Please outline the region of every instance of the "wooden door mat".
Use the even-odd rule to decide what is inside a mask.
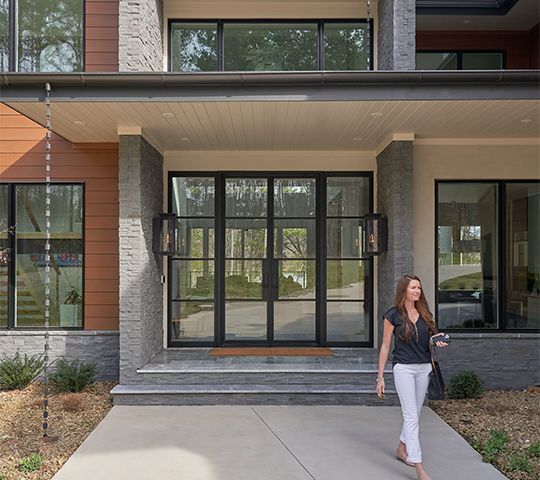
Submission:
[[[333,352],[327,348],[215,348],[210,351],[210,356],[333,356]]]

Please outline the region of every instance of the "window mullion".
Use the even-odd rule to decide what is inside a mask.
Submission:
[[[224,71],[224,28],[223,21],[219,20],[217,23],[217,60],[218,64],[217,67],[217,71]]]

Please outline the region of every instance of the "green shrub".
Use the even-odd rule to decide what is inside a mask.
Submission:
[[[44,457],[39,456],[34,452],[30,457],[23,459],[20,464],[20,472],[32,472],[40,470],[41,466],[44,461]]]
[[[484,383],[482,379],[478,376],[474,370],[463,370],[451,376],[448,388],[448,397],[451,399],[456,399],[471,398],[476,399],[481,397],[483,393],[483,387]]]
[[[532,466],[528,463],[527,459],[526,454],[524,454],[520,457],[519,457],[512,455],[509,457],[510,461],[510,469],[511,471],[516,470],[528,472],[532,471]]]
[[[86,386],[96,381],[97,373],[97,364],[92,362],[87,364],[83,363],[78,358],[73,361],[69,362],[64,359],[57,360],[55,372],[51,373],[49,378],[54,392],[58,393],[65,392],[71,392],[76,393],[81,391]]]
[[[4,384],[8,390],[22,390],[28,386],[43,370],[45,363],[43,356],[37,354],[30,357],[25,353],[24,360],[18,351],[13,358],[7,357],[6,354],[0,362],[0,383]]]
[[[527,455],[532,458],[533,457],[540,457],[540,442],[538,442],[531,444],[527,449]]]

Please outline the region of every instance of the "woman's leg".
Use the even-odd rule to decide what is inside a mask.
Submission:
[[[413,463],[422,463],[422,455],[419,442],[419,418],[425,395],[429,381],[428,375],[430,370],[429,364],[416,364],[412,365],[396,364],[394,367],[394,380],[400,401],[403,417],[403,426],[399,441],[405,443],[407,452],[407,461]]]

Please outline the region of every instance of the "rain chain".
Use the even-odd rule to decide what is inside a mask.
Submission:
[[[46,126],[47,130],[46,135],[46,191],[45,220],[46,224],[45,243],[45,345],[44,388],[43,438],[47,438],[48,420],[48,379],[49,357],[49,329],[50,285],[50,268],[51,264],[50,253],[50,225],[51,203],[50,192],[51,194],[50,175],[50,156],[51,148],[50,141],[51,137],[50,108],[50,94],[51,88],[48,82],[45,86],[46,92]]]
[[[367,49],[366,53],[367,65],[367,70],[369,71],[371,66],[370,63],[371,58],[370,47],[370,0],[367,0]]]

